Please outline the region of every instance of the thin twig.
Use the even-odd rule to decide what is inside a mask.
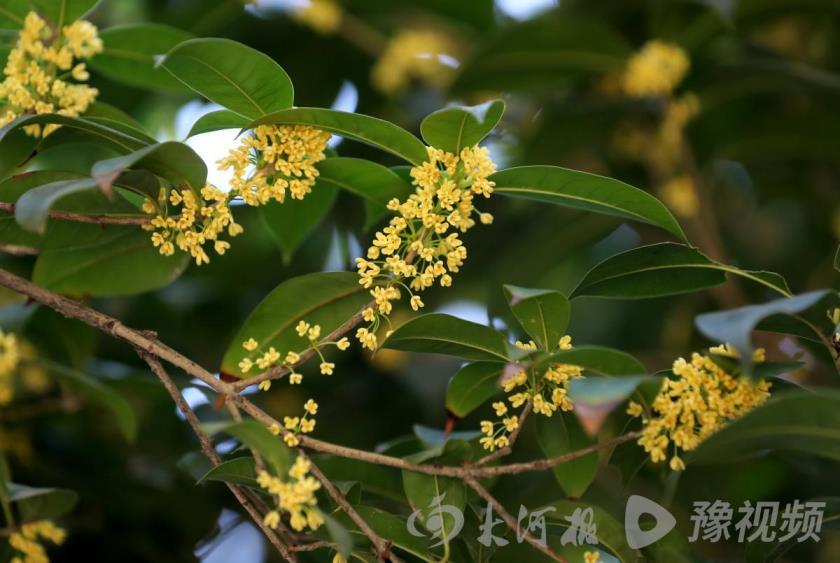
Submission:
[[[117,215],[95,214],[86,214],[53,210],[48,212],[48,217],[52,219],[91,224],[108,225],[142,225],[150,223],[151,218],[147,216],[135,215]],[[13,203],[0,202],[0,211],[14,214],[16,205]]]
[[[556,553],[547,545],[534,538],[527,529],[519,531],[520,526],[510,513],[509,514],[497,499],[474,478],[470,476],[464,477],[464,482],[492,506],[493,510],[498,513],[507,526],[515,533],[521,533],[521,535],[529,544],[555,561],[566,563],[566,560]]]
[[[136,352],[149,366],[152,371],[158,378],[180,410],[191,427],[199,442],[201,450],[215,467],[223,461],[215,449],[211,439],[203,429],[198,418],[157,358],[137,347]],[[274,532],[264,522],[263,517],[247,497],[243,493],[239,487],[231,483],[225,483],[239,502],[246,510],[267,538],[287,561],[298,561],[295,555],[286,545],[281,542]]]
[[[0,253],[16,256],[25,256],[36,255],[40,253],[40,249],[35,247],[12,244],[0,244]]]
[[[532,400],[528,400],[520,414],[517,427],[510,435],[508,444],[505,446],[485,456],[477,461],[475,465],[484,465],[502,457],[506,456],[510,454],[515,443],[533,406]]]

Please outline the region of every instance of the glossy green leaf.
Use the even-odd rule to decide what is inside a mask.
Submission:
[[[15,219],[21,227],[30,231],[41,234],[45,232],[49,212],[53,205],[61,198],[96,188],[98,182],[89,178],[76,179],[59,181],[36,187],[25,192],[18,200],[15,206]]]
[[[568,530],[570,522],[567,518],[571,518],[576,509],[583,511],[591,509],[593,513],[593,522],[596,529],[595,534],[600,544],[606,548],[622,563],[631,563],[639,560],[639,553],[631,548],[627,544],[623,525],[619,522],[605,510],[600,507],[589,502],[582,502],[562,500],[551,504],[558,510],[546,513],[547,517],[558,524],[564,532]]]
[[[263,222],[274,240],[282,251],[285,263],[289,262],[297,249],[311,233],[324,219],[334,204],[337,193],[331,186],[315,184],[311,193],[302,200],[296,200],[289,198],[283,203],[273,201],[261,206],[258,211]]]
[[[752,356],[751,333],[762,320],[777,314],[794,315],[806,311],[832,292],[828,290],[819,290],[787,298],[772,301],[762,305],[752,305],[734,309],[703,314],[696,317],[695,324],[702,333],[714,342],[731,344],[739,352],[745,371],[749,372],[752,365]]]
[[[193,125],[187,137],[192,137],[199,134],[227,129],[235,129],[240,130],[248,125],[249,120],[241,115],[237,113],[227,110],[218,110],[206,114],[200,117]]]
[[[575,417],[566,415],[562,413],[556,413],[552,417],[536,416],[536,435],[540,447],[547,458],[553,458],[594,445],[596,441],[586,436]],[[554,475],[562,489],[569,497],[580,498],[585,492],[594,479],[598,464],[598,455],[596,451],[588,455],[574,459],[566,463],[555,465],[552,469]]]
[[[74,491],[56,488],[36,488],[14,483],[9,483],[9,499],[17,508],[22,523],[48,519],[51,520],[61,517],[73,510],[79,499],[79,495]]]
[[[564,336],[570,318],[571,310],[568,299],[560,293],[552,290],[532,289],[506,285],[504,289],[511,310],[525,331],[541,350],[548,351],[556,349],[560,339]]]
[[[101,31],[99,35],[103,42],[104,50],[90,60],[90,66],[95,70],[113,80],[127,84],[144,88],[167,89],[182,91],[186,89],[184,85],[164,70],[156,67],[155,56],[165,53],[180,43],[193,37],[191,33],[169,26],[156,23],[142,23],[112,27]]]
[[[656,380],[654,376],[642,376],[606,377],[591,376],[572,380],[569,384],[569,396],[572,400],[576,409],[583,404],[593,407],[601,407],[608,404],[612,409],[633,394],[638,386],[645,382]]]
[[[243,420],[241,421],[228,421],[205,424],[204,427],[208,434],[213,435],[220,433],[227,434],[235,438],[248,448],[260,455],[271,472],[276,475],[286,475],[293,462],[293,452],[285,443],[281,437],[273,435],[265,426],[254,420]]]
[[[43,236],[22,228],[17,222],[13,213],[0,212],[0,243],[32,247],[44,250],[82,246],[106,240],[136,227],[88,224],[75,221],[48,220]],[[58,211],[112,215],[116,216],[139,215],[138,210],[121,197],[110,200],[99,190],[91,189],[86,191],[78,192],[56,201],[52,209]],[[30,189],[60,181],[79,180],[80,176],[74,173],[51,171],[35,171],[10,178],[0,184],[0,192],[5,200],[12,202],[17,200]]]
[[[426,117],[422,122],[420,128],[422,136],[427,144],[454,154],[460,154],[462,148],[475,146],[490,133],[499,122],[504,112],[505,106],[503,100],[493,100],[476,106],[453,106],[436,111]]]
[[[59,29],[82,17],[95,7],[99,0],[34,0],[34,3],[48,19],[52,23]]]
[[[243,456],[226,460],[211,469],[199,479],[199,482],[206,481],[219,481],[237,484],[257,488],[255,460],[252,456]]]
[[[446,393],[446,410],[461,419],[477,408],[487,400],[501,393],[501,387],[499,381],[502,376],[504,365],[494,362],[474,362],[463,367],[450,379]]]
[[[128,295],[150,291],[167,285],[176,279],[186,268],[188,256],[182,253],[163,257],[151,243],[148,233],[134,227],[100,244],[43,252],[36,261],[33,274],[34,283],[58,293],[103,296]]]
[[[614,179],[593,174],[551,166],[524,166],[499,171],[489,178],[496,183],[493,193],[510,197],[529,199],[623,218],[655,225],[673,234],[684,242],[686,238],[679,224],[670,212],[658,199],[646,192]]]
[[[148,144],[153,144],[157,142],[155,138],[148,134],[143,124],[124,111],[112,105],[99,101],[95,101],[84,113],[83,118],[87,121],[113,128],[144,141]],[[44,144],[48,146],[52,135],[46,139]]]
[[[323,336],[328,335],[361,310],[371,299],[369,293],[358,282],[358,275],[350,272],[328,272],[310,274],[290,279],[282,283],[269,293],[251,313],[237,332],[224,357],[221,368],[224,373],[241,377],[244,375],[236,365],[245,357],[257,357],[272,347],[284,354],[289,351],[300,351],[308,348],[309,342],[297,334],[294,327],[302,320],[321,326]],[[249,338],[255,338],[260,345],[254,352],[246,352],[241,344]]]
[[[688,457],[688,462],[713,463],[738,459],[770,450],[783,450],[811,454],[840,462],[840,393],[830,389],[821,389],[817,391],[798,391],[788,392],[772,398],[766,403],[727,425],[704,441]]]
[[[188,145],[175,141],[168,141],[145,147],[126,155],[97,162],[90,172],[104,191],[109,192],[113,183],[121,173],[129,169],[147,170],[169,181],[175,186],[190,186],[195,190],[199,190],[205,186],[207,174],[207,167],[199,155]]]
[[[434,561],[438,559],[429,551],[428,538],[413,536],[408,530],[406,520],[383,510],[368,506],[360,505],[354,507],[358,513],[379,536],[385,538],[392,542],[394,546],[420,558],[424,561]],[[367,541],[366,537],[342,511],[336,514],[337,519],[346,525],[357,537],[361,541]]]
[[[505,362],[509,361],[511,354],[510,347],[501,333],[489,327],[444,314],[432,313],[415,317],[398,328],[381,346],[397,350],[432,353],[455,356],[470,360]]]
[[[353,539],[348,530],[337,520],[331,516],[327,515],[323,515],[325,528],[332,542],[337,548],[337,553],[347,561],[351,559],[350,555],[353,549],[354,545]]]
[[[542,16],[504,27],[480,43],[471,56],[461,67],[452,89],[459,92],[528,90],[548,90],[568,85],[571,81],[586,77],[599,76],[618,71],[624,65],[629,48],[621,37],[612,29],[600,22],[576,17],[568,10],[556,10]]]
[[[405,200],[412,191],[411,186],[392,170],[373,162],[362,159],[342,157],[335,157],[323,160],[316,166],[319,172],[316,185],[324,185],[342,189],[360,197],[384,209],[388,202],[394,198]]]
[[[562,363],[576,365],[589,371],[605,375],[615,376],[644,374],[648,371],[638,360],[631,355],[619,350],[598,346],[576,346],[572,349],[558,351],[540,362],[540,364],[555,363]]]
[[[77,131],[82,134],[84,139],[91,142],[101,144],[122,153],[126,153],[134,151],[149,145],[149,141],[139,134],[126,132],[125,128],[119,129],[79,117],[79,118],[68,117],[55,114],[40,114],[31,116],[25,116],[17,118],[0,129],[0,142],[5,141],[10,134],[28,125],[58,124]],[[45,140],[50,141],[55,133]]]
[[[228,39],[204,38],[184,41],[169,51],[159,64],[187,86],[207,99],[241,115],[253,119],[291,107],[293,100],[293,86],[286,72],[270,57],[248,46]]]
[[[695,291],[714,286],[725,282],[727,272],[750,279],[784,295],[789,295],[789,290],[783,277],[771,272],[747,271],[713,261],[695,248],[675,243],[661,243],[634,248],[607,258],[589,271],[573,292],[573,296],[590,296],[624,298],[649,298]]]
[[[38,139],[27,134],[21,129],[13,131],[4,138],[0,144],[0,180],[5,179],[12,175],[22,166],[23,166],[32,155],[38,144]]]
[[[137,433],[137,418],[131,405],[125,397],[102,381],[83,372],[39,357],[37,363],[49,369],[58,381],[92,403],[97,404],[111,412],[121,432],[128,441],[134,441]]]
[[[335,134],[371,145],[402,158],[415,165],[428,160],[425,146],[420,140],[407,131],[387,121],[361,114],[321,108],[293,108],[264,116],[250,123],[248,129],[265,124],[309,125]]]

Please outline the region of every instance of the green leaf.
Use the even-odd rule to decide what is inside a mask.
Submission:
[[[200,117],[193,125],[187,136],[189,138],[203,133],[212,132],[225,129],[242,129],[248,125],[249,120],[237,113],[227,110],[218,110],[206,114]]]
[[[551,363],[560,363],[576,365],[595,373],[612,376],[635,375],[647,373],[647,369],[636,358],[622,351],[610,348],[598,346],[576,346],[569,350],[561,350],[540,361],[540,365]]]
[[[28,0],[6,0],[0,7],[0,29],[17,29],[22,27],[26,16],[30,10],[30,6]]]
[[[600,408],[604,406],[609,406],[611,410],[634,393],[637,387],[645,382],[657,380],[655,376],[626,376],[622,377],[585,377],[572,380],[569,384],[569,396],[572,400],[576,409],[580,406],[595,407]]]
[[[499,31],[482,41],[469,58],[461,67],[452,89],[457,92],[494,91],[529,91],[541,90],[556,91],[558,87],[568,86],[572,81],[587,77],[600,77],[620,70],[624,64],[629,49],[622,37],[602,22],[576,17],[567,10],[556,10],[520,23],[503,26]]]
[[[738,459],[770,450],[782,450],[812,454],[840,462],[840,393],[831,389],[820,389],[816,391],[795,391],[774,396],[763,405],[756,408],[737,420],[731,422],[701,443],[688,457],[688,462],[713,463]]]
[[[323,515],[325,527],[333,543],[337,548],[338,553],[343,557],[345,561],[349,561],[351,558],[350,554],[354,546],[353,540],[347,529],[336,519],[328,515]]]
[[[122,110],[109,104],[100,101],[96,101],[88,107],[83,116],[85,120],[116,129],[144,141],[148,144],[153,144],[157,142],[155,138],[149,135],[142,124],[130,115]],[[51,136],[45,141],[48,145]]]
[[[323,185],[339,188],[361,197],[383,209],[391,199],[396,198],[404,201],[413,191],[410,185],[391,169],[370,161],[362,159],[342,157],[336,157],[323,160],[316,166],[319,172],[316,182],[316,186]]]
[[[92,168],[91,173],[102,189],[108,193],[112,184],[120,174],[129,169],[136,169],[147,170],[167,180],[177,187],[185,184],[196,190],[203,188],[206,182],[207,170],[205,163],[192,148],[185,144],[175,141],[168,141],[145,147],[126,155],[97,162]]]
[[[289,262],[297,249],[309,235],[324,219],[334,204],[337,194],[336,190],[327,185],[320,185],[316,184],[309,195],[300,201],[289,198],[283,203],[273,201],[260,207],[258,212],[269,232],[282,251],[285,263]]]
[[[158,63],[176,78],[207,99],[241,115],[253,119],[291,107],[293,100],[293,86],[286,72],[270,57],[248,46],[228,39],[210,38],[188,40],[176,46]]]
[[[812,307],[825,297],[833,292],[829,290],[819,290],[787,298],[772,301],[762,305],[752,305],[735,309],[702,314],[696,317],[695,324],[702,333],[714,342],[731,344],[739,353],[745,372],[750,373],[752,364],[752,356],[751,333],[762,320],[773,315],[782,314],[794,316]]]
[[[571,523],[565,517],[571,518],[576,508],[585,511],[591,508],[593,515],[593,521],[596,528],[595,535],[601,545],[605,547],[623,563],[629,563],[639,560],[639,553],[627,545],[623,525],[602,508],[589,502],[581,502],[566,500],[561,500],[551,504],[558,510],[546,513],[548,518],[558,523],[560,527],[567,529]]]
[[[596,441],[586,436],[576,419],[572,416],[567,416],[562,413],[555,413],[553,417],[536,416],[536,430],[538,443],[547,458],[553,458],[594,445]],[[555,465],[552,469],[554,475],[562,489],[569,497],[580,498],[585,492],[594,479],[598,464],[598,455],[596,451],[588,455],[574,459],[566,463]]]
[[[227,460],[212,468],[198,480],[199,483],[203,481],[219,481],[237,484],[256,488],[258,485],[256,479],[255,459],[250,456],[243,456],[234,458]]]
[[[55,375],[57,380],[91,402],[100,405],[112,413],[122,434],[130,443],[135,440],[137,432],[137,419],[129,401],[115,390],[98,379],[85,373],[39,357],[37,363],[47,368]]]
[[[510,360],[511,352],[510,347],[502,334],[492,328],[445,314],[432,313],[415,317],[398,328],[381,346],[387,348],[405,351],[435,353],[460,357],[468,360],[506,362]]]
[[[465,365],[450,379],[446,393],[446,410],[459,418],[465,417],[487,400],[501,392],[499,381],[505,367],[497,362],[476,362]]]
[[[275,475],[286,475],[292,464],[292,451],[279,436],[275,436],[264,426],[254,420],[228,421],[205,424],[204,427],[208,434],[213,435],[220,433],[225,433],[235,438],[248,448],[260,455],[270,470]]]
[[[354,507],[358,513],[380,537],[386,538],[399,548],[426,561],[433,561],[437,560],[430,552],[428,548],[428,538],[422,538],[414,536],[408,531],[406,520],[377,508],[360,505]],[[342,512],[336,516],[342,522],[355,534],[362,540],[366,540],[366,538],[343,512]]]
[[[18,484],[9,483],[9,500],[16,505],[21,519],[21,523],[24,523],[47,519],[56,519],[72,511],[78,502],[79,498],[78,494],[71,490],[55,488],[36,488]]]
[[[44,250],[82,246],[103,241],[126,231],[126,226],[86,224],[74,221],[48,220],[43,236],[20,227],[12,213],[0,213],[0,239],[3,243],[33,247]],[[89,190],[75,193],[57,201],[52,209],[59,211],[122,216],[139,214],[137,209],[120,197],[110,200],[99,190]],[[79,180],[80,176],[74,173],[53,171],[35,171],[10,178],[0,184],[0,190],[3,199],[10,202],[17,200],[30,189],[60,181]],[[122,179],[117,184],[121,185]]]
[[[33,154],[40,140],[25,133],[21,128],[12,132],[5,137],[0,144],[0,180],[6,179],[17,171],[20,167],[24,165]]]
[[[15,219],[21,227],[30,231],[41,234],[45,232],[49,212],[54,203],[60,199],[67,196],[96,188],[98,182],[89,178],[82,179],[58,181],[31,189],[24,193],[18,200],[15,207]]]
[[[34,0],[34,4],[38,6],[49,21],[53,23],[59,29],[71,23],[87,14],[98,2],[98,0]]]
[[[180,43],[194,37],[190,33],[170,26],[154,23],[141,23],[112,27],[101,31],[99,35],[104,45],[103,51],[92,58],[89,63],[91,68],[113,80],[137,87],[183,91],[185,86],[164,70],[156,67],[155,56],[167,52]]]
[[[152,246],[148,233],[132,226],[123,233],[100,244],[43,252],[36,261],[33,274],[33,282],[52,291],[68,294],[82,294],[96,296],[128,295],[150,291],[167,285],[179,276],[187,266],[188,256],[181,253],[171,256],[161,256],[157,248]]]
[[[560,293],[552,290],[522,288],[505,284],[504,288],[510,308],[522,327],[541,350],[550,351],[556,349],[560,339],[564,336],[570,317],[571,310],[568,299]]]
[[[675,243],[660,243],[631,249],[609,257],[589,271],[573,292],[573,296],[589,296],[623,298],[649,298],[695,291],[724,283],[728,272],[747,278],[764,285],[784,295],[789,295],[787,284],[782,277],[771,272],[747,271],[713,261],[695,248]]]
[[[40,115],[18,117],[0,129],[0,141],[5,141],[10,134],[28,125],[58,124],[77,131],[82,134],[84,139],[94,143],[101,144],[122,153],[132,152],[150,144],[143,134],[126,132],[124,126],[119,130],[111,126],[103,125],[91,120],[63,116],[55,114],[38,114]],[[57,132],[47,138],[44,142],[49,142]]]
[[[683,231],[671,213],[658,199],[646,192],[614,179],[583,172],[552,166],[524,166],[499,171],[489,178],[496,183],[494,193],[511,197],[529,199],[633,220],[657,226],[671,233],[681,240],[687,241]]]
[[[387,121],[365,115],[322,108],[293,108],[264,116],[247,125],[247,129],[266,124],[308,125],[374,146],[402,158],[415,165],[419,164],[427,160],[427,153],[425,145],[411,133]]]
[[[224,357],[221,368],[223,373],[241,377],[245,376],[236,365],[245,357],[257,357],[272,347],[284,354],[289,351],[300,351],[308,347],[309,341],[297,335],[295,327],[301,319],[321,326],[323,336],[328,335],[361,310],[371,299],[369,293],[358,282],[358,275],[350,272],[327,272],[310,274],[290,279],[282,283],[266,296],[252,312],[237,332]],[[249,338],[255,338],[260,346],[253,352],[244,351],[241,344]]]
[[[420,127],[422,136],[428,145],[456,154],[460,154],[462,148],[475,146],[487,136],[499,122],[505,110],[505,103],[501,100],[493,100],[476,106],[455,106],[442,109],[427,116],[422,122]]]

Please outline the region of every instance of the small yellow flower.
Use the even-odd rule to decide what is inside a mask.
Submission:
[[[299,336],[303,337],[308,331],[310,327],[309,323],[306,322],[302,320],[297,324],[296,329],[296,331]]]
[[[411,297],[410,301],[410,305],[412,309],[412,310],[417,311],[424,306],[424,304],[422,300],[419,296],[416,295]]]
[[[280,522],[280,515],[278,511],[272,510],[265,515],[263,522],[265,525],[272,529],[276,529]]]
[[[281,431],[281,428],[279,424],[275,423],[270,426],[269,429],[272,435],[276,436],[280,435]]]
[[[669,465],[671,469],[675,471],[681,471],[685,470],[685,465],[682,459],[676,455],[671,458]]]
[[[250,359],[246,358],[245,358],[238,363],[239,370],[246,374],[252,368],[253,364],[253,363]]]
[[[293,351],[289,351],[284,360],[285,365],[294,365],[300,362],[300,358],[299,354]]]
[[[318,404],[314,400],[310,399],[304,404],[304,410],[309,414],[313,416],[317,414]]]
[[[324,375],[332,375],[334,370],[335,364],[330,362],[322,362],[320,365],[320,373]]]
[[[626,411],[629,416],[636,417],[643,415],[643,407],[638,403],[634,401],[630,401],[628,404],[628,407]]]
[[[302,374],[301,374],[297,372],[292,372],[289,377],[289,380],[290,384],[295,385],[302,383],[303,378]]]
[[[558,341],[558,346],[560,350],[568,350],[572,348],[572,339],[570,335],[565,335]]]
[[[284,434],[284,442],[290,447],[294,447],[298,446],[300,442],[299,438],[295,435],[291,433]]]
[[[586,551],[584,554],[584,563],[598,563],[600,560],[600,551]]]
[[[689,70],[690,62],[688,57],[684,50],[677,45],[659,40],[650,40],[628,61],[623,80],[623,88],[626,93],[632,96],[642,97],[649,96],[661,96],[670,94],[683,79]]]
[[[267,379],[260,382],[258,388],[262,391],[267,391],[270,389],[271,385],[271,379]]]
[[[245,341],[242,345],[245,350],[251,352],[257,349],[258,345],[259,345],[257,341],[253,338],[249,338],[249,339]]]
[[[321,333],[321,329],[320,325],[313,325],[308,332],[308,339],[313,342],[319,338]]]
[[[350,343],[348,338],[346,337],[342,337],[336,344],[337,348],[342,351],[346,350],[350,347]]]
[[[526,343],[521,342],[518,339],[515,343],[516,348],[525,351],[533,351],[537,349],[536,345],[531,339]]]
[[[506,414],[508,410],[504,402],[499,401],[492,404],[493,409],[494,409],[497,416],[502,416]]]

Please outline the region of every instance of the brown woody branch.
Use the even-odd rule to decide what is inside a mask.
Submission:
[[[53,210],[48,212],[48,217],[53,219],[91,224],[108,225],[142,225],[150,223],[151,218],[147,216],[135,215],[118,215],[96,214],[86,214]],[[16,205],[13,203],[0,202],[0,210],[12,214],[15,212]]]

